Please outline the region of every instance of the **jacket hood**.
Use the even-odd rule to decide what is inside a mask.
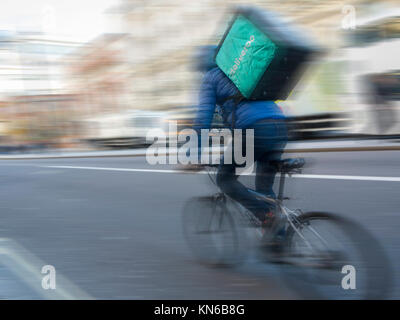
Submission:
[[[218,66],[215,62],[215,57],[217,46],[213,45],[209,45],[207,46],[202,46],[198,48],[197,49],[193,58],[193,63],[195,70],[202,72],[206,72]]]

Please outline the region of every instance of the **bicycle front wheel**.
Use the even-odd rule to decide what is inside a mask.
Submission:
[[[224,202],[213,196],[207,197],[196,197],[188,200],[184,206],[183,213],[183,232],[188,245],[197,260],[202,263],[218,266],[229,266],[239,262],[239,237],[235,222],[232,216],[228,213]]]
[[[287,255],[289,263],[284,265],[285,276],[289,283],[299,291],[304,298],[338,299],[384,299],[390,291],[391,283],[391,268],[383,249],[375,238],[365,228],[349,219],[333,214],[321,212],[310,212],[299,215],[287,232],[287,239],[288,243]]]

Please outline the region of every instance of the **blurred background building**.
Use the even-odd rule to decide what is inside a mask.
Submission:
[[[83,44],[60,38],[54,38],[40,32],[13,32],[5,30],[0,32],[0,97],[3,106],[1,110],[0,120],[2,124],[1,129],[1,135],[5,141],[32,144],[46,143],[60,138],[64,135],[68,137],[72,132],[72,125],[70,121],[74,111],[74,95],[66,94],[63,89],[66,85],[67,79],[63,71],[65,63],[62,57],[76,49]]]
[[[280,13],[302,27],[326,48],[326,53],[310,70],[288,100],[280,103],[287,114],[296,121],[299,137],[308,138],[354,135],[400,135],[397,105],[398,101],[393,96],[398,84],[399,29],[400,17],[398,1],[386,0],[378,1],[364,0],[342,1],[332,0],[244,1],[224,0],[172,1],[152,0],[115,0],[114,4],[103,13],[107,25],[105,32],[85,44],[57,39],[50,39],[46,34],[34,35],[13,34],[8,32],[0,33],[1,102],[1,133],[4,142],[32,143],[36,140],[63,146],[70,143],[94,142],[98,145],[130,146],[143,144],[145,133],[151,127],[165,125],[166,121],[176,119],[183,125],[189,124],[195,110],[196,92],[201,76],[191,69],[191,59],[197,47],[206,44],[217,44],[227,25],[232,4],[252,4]],[[389,87],[391,82],[391,97],[373,94],[376,87]],[[381,74],[372,79],[369,74]]]

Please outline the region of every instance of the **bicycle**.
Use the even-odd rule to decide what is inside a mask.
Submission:
[[[273,199],[252,189],[247,189],[259,199],[275,206],[276,212],[286,219],[285,236],[282,253],[277,256],[264,249],[261,262],[278,264],[285,277],[286,282],[307,298],[330,298],[381,299],[389,295],[391,284],[391,268],[383,249],[375,238],[365,228],[348,218],[335,214],[324,212],[310,212],[304,213],[299,209],[290,209],[283,204],[288,198],[284,197],[285,176],[301,172],[305,162],[303,158],[278,160],[273,163],[280,176],[278,197]],[[196,257],[200,262],[215,266],[232,266],[243,261],[248,248],[245,234],[246,226],[255,230],[261,239],[260,221],[246,209],[221,191],[211,196],[193,198],[186,202],[183,211],[183,225],[186,241]],[[216,185],[215,176],[215,165],[204,166],[211,181]],[[338,248],[333,245],[336,240],[344,240],[343,244]],[[351,275],[346,277],[348,270],[353,271],[355,280],[352,284]],[[331,232],[336,229],[336,234]]]

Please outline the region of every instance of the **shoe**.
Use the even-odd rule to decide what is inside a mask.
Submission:
[[[262,222],[262,227],[263,233],[272,229],[273,224],[274,226],[275,217],[275,213],[271,211],[267,213],[266,213],[263,221]]]
[[[286,218],[282,214],[278,214],[273,212],[268,212],[264,221],[263,220],[262,229],[263,235],[261,241],[261,246],[271,252],[277,253],[281,253],[283,251],[286,238]]]

